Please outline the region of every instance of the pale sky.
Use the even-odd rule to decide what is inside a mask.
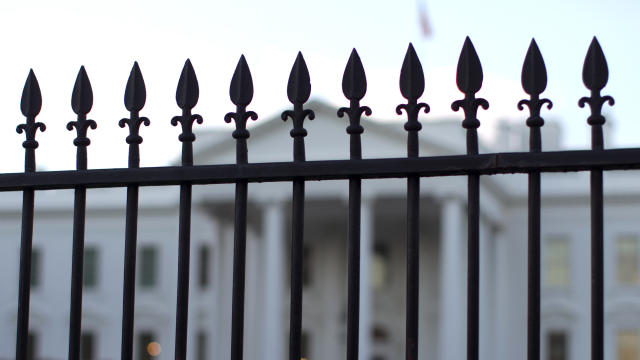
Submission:
[[[127,159],[126,130],[117,127],[118,119],[128,116],[123,104],[124,87],[134,59],[139,62],[147,87],[147,103],[141,114],[150,118],[152,126],[142,129],[141,157],[143,166],[161,166],[180,155],[179,130],[169,124],[171,117],[181,112],[175,104],[175,89],[184,60],[191,58],[200,83],[200,102],[193,111],[204,116],[205,125],[195,125],[195,131],[232,126],[223,123],[223,115],[234,108],[228,97],[229,82],[239,56],[244,53],[253,74],[255,93],[251,107],[263,121],[290,106],[286,96],[287,77],[298,50],[303,52],[310,72],[313,97],[339,106],[348,104],[341,94],[341,79],[351,48],[358,49],[368,78],[368,92],[362,103],[371,107],[375,118],[397,121],[399,128],[405,120],[394,114],[395,106],[403,101],[398,89],[398,76],[407,45],[412,41],[425,69],[427,88],[422,100],[430,104],[433,112],[421,118],[421,122],[450,116],[462,120],[462,114],[450,111],[451,102],[462,97],[455,87],[455,67],[465,36],[470,35],[482,63],[486,79],[480,94],[490,102],[491,109],[480,112],[481,133],[502,116],[523,125],[527,114],[516,109],[517,100],[526,97],[520,86],[520,71],[531,37],[535,37],[546,62],[549,82],[545,96],[554,101],[554,108],[542,115],[562,122],[565,132],[565,144],[576,149],[589,145],[588,110],[577,107],[577,99],[588,94],[581,81],[582,63],[592,37],[596,34],[608,60],[610,79],[604,93],[614,96],[617,105],[606,110],[614,124],[614,147],[640,146],[640,122],[636,117],[633,97],[640,92],[632,85],[640,83],[638,46],[629,40],[640,31],[640,4],[635,1],[536,1],[524,2],[509,0],[479,1],[428,0],[426,5],[433,33],[429,39],[421,36],[415,0],[397,1],[193,1],[15,1],[0,4],[0,27],[3,65],[0,69],[0,106],[4,120],[0,124],[0,150],[6,155],[0,166],[5,171],[23,171],[23,135],[15,134],[15,126],[24,121],[19,109],[21,91],[30,67],[36,72],[43,94],[43,108],[38,120],[47,124],[47,132],[36,135],[41,147],[36,151],[38,163],[49,169],[72,169],[75,165],[74,133],[65,130],[66,122],[76,119],[70,107],[71,92],[79,66],[85,65],[94,89],[94,106],[89,118],[97,120],[98,130],[90,130],[89,168],[125,167]],[[283,131],[288,131],[290,124],[283,124]]]

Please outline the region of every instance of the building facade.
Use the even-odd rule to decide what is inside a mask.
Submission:
[[[542,355],[548,360],[575,360],[589,358],[590,312],[589,176],[585,172],[542,175]],[[524,359],[526,349],[527,181],[524,175],[498,175],[481,177],[481,257],[480,350],[482,359]],[[466,177],[422,178],[421,183],[420,218],[420,358],[437,360],[466,358]],[[406,181],[401,179],[363,180],[361,233],[360,358],[368,360],[394,359],[404,354]],[[308,359],[342,358],[346,352],[346,303],[348,182],[344,181],[307,182],[305,215],[303,313],[303,356]],[[282,359],[287,357],[289,303],[290,183],[249,184],[249,214],[246,275],[245,359]],[[230,185],[194,186],[192,214],[188,358],[195,360],[229,358],[230,349],[234,187]],[[137,264],[134,351],[138,359],[168,359],[173,357],[177,279],[178,189],[174,187],[141,188]],[[607,359],[632,360],[640,357],[640,193],[636,172],[609,172],[605,174],[605,346]],[[82,330],[82,352],[85,359],[117,359],[120,355],[124,237],[125,189],[88,190]],[[33,359],[65,359],[67,354],[71,260],[72,192],[59,190],[37,192],[33,253],[30,335]],[[21,194],[2,193],[0,203],[0,280],[4,291],[0,292],[0,359],[14,358],[17,304]],[[307,160],[347,159],[349,142],[344,121],[335,117],[336,109],[320,103],[312,103],[317,119],[307,123]],[[249,143],[249,162],[290,161],[292,148],[287,125],[272,119],[252,128]],[[363,158],[405,157],[407,136],[400,122],[364,121]],[[458,121],[424,121],[420,137],[420,156],[464,154],[465,134]],[[235,146],[229,132],[201,133],[195,143],[195,164],[219,164],[235,162]],[[499,150],[487,145],[480,152],[525,151],[527,128],[523,125],[499,130]],[[543,134],[543,149],[553,151],[559,142],[557,128],[549,125]]]

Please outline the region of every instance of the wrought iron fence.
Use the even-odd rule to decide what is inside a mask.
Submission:
[[[346,359],[358,359],[360,263],[360,232],[361,180],[373,178],[407,178],[406,360],[418,360],[419,254],[419,219],[420,177],[468,175],[468,244],[467,359],[477,360],[479,348],[479,176],[506,173],[523,173],[529,176],[528,225],[528,291],[527,358],[540,359],[540,172],[587,171],[591,172],[591,359],[603,360],[603,170],[640,169],[640,148],[608,150],[603,149],[603,117],[601,111],[605,103],[613,104],[613,99],[600,93],[609,79],[606,61],[597,39],[593,39],[584,62],[583,81],[592,94],[579,100],[579,107],[589,105],[591,113],[587,120],[592,130],[592,150],[542,152],[540,128],[545,124],[539,113],[544,105],[551,109],[552,101],[540,97],[547,84],[545,64],[535,41],[531,42],[522,70],[522,85],[529,98],[518,102],[519,109],[529,108],[530,152],[479,154],[477,130],[480,125],[477,115],[478,108],[488,109],[488,101],[474,96],[482,87],[483,75],[481,65],[471,41],[467,37],[459,58],[456,81],[465,98],[452,102],[453,111],[463,110],[466,133],[467,155],[419,157],[419,112],[429,113],[429,105],[418,101],[424,91],[425,82],[422,67],[413,46],[409,45],[400,74],[400,90],[407,103],[398,105],[396,113],[407,117],[404,127],[408,133],[407,158],[363,159],[361,151],[362,115],[371,115],[371,109],[360,104],[367,87],[364,69],[355,48],[349,58],[342,81],[342,90],[350,105],[339,109],[337,115],[349,117],[350,160],[305,161],[305,119],[314,119],[314,111],[304,108],[311,91],[309,73],[301,52],[297,56],[288,81],[287,95],[294,108],[282,113],[282,120],[292,119],[293,162],[248,163],[247,119],[257,120],[257,113],[246,110],[253,97],[252,78],[245,57],[241,56],[230,84],[230,99],[237,109],[223,117],[227,123],[235,121],[236,165],[194,165],[192,144],[196,138],[192,131],[193,122],[202,123],[204,118],[191,112],[199,98],[198,82],[190,60],[186,61],[177,87],[176,101],[183,114],[171,118],[171,125],[181,126],[182,166],[139,168],[140,126],[149,126],[150,120],[139,115],[146,101],[145,84],[138,64],[134,63],[126,87],[124,102],[130,116],[119,121],[119,127],[128,126],[129,168],[87,169],[88,130],[97,128],[96,122],[87,118],[94,96],[84,67],[78,72],[71,103],[78,120],[67,123],[67,130],[76,130],[77,170],[36,172],[35,150],[38,146],[35,136],[38,130],[45,131],[45,125],[35,121],[43,102],[34,72],[30,71],[22,94],[21,109],[27,121],[16,128],[25,134],[25,172],[0,174],[0,191],[23,191],[16,359],[27,359],[31,260],[35,191],[50,189],[75,189],[69,346],[69,360],[79,360],[80,354],[84,233],[87,188],[127,187],[123,295],[121,359],[132,360],[139,186],[180,185],[175,359],[186,359],[192,184],[236,183],[232,302],[231,360],[243,359],[243,336],[247,210],[247,189],[249,183],[272,181],[292,182],[291,290],[289,360],[301,359],[302,280],[305,180],[349,179],[347,339]]]

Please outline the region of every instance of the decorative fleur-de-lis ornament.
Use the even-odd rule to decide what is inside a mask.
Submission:
[[[483,74],[481,65],[478,56],[470,39],[466,37],[459,59],[457,67],[456,83],[459,90],[465,94],[464,99],[454,101],[451,106],[453,111],[458,111],[461,107],[466,115],[461,125],[467,130],[467,152],[471,154],[477,154],[478,150],[477,137],[477,129],[480,125],[477,115],[478,108],[488,109],[489,105],[488,101],[482,98],[476,98],[475,95],[481,88],[483,80]]]
[[[303,105],[309,98],[311,89],[310,78],[307,67],[301,52],[299,52],[292,68],[288,82],[287,93],[289,101],[294,105],[294,109],[284,111],[281,115],[282,120],[286,121],[290,117],[293,122],[293,128],[290,132],[290,136],[294,139],[294,161],[305,161],[304,138],[308,133],[303,126],[304,119],[308,117],[312,121],[315,117],[314,111],[307,109],[303,109]]]
[[[196,138],[192,131],[193,122],[195,121],[199,124],[203,124],[203,118],[197,114],[191,114],[192,108],[197,104],[199,96],[199,91],[198,82],[192,65],[189,59],[187,59],[183,68],[179,81],[176,93],[176,100],[177,104],[182,110],[182,115],[173,117],[171,121],[172,126],[177,126],[179,122],[182,128],[182,132],[177,139],[183,144],[182,151],[182,165],[193,165],[193,154],[192,143]]]
[[[541,151],[541,138],[539,128],[544,125],[544,121],[540,114],[542,107],[546,104],[548,109],[552,108],[552,102],[548,99],[544,98],[540,99],[540,94],[546,89],[547,83],[547,76],[545,64],[536,42],[532,39],[523,64],[521,79],[522,86],[525,92],[530,95],[530,99],[524,99],[518,102],[517,106],[519,110],[524,110],[524,105],[528,106],[530,115],[526,121],[527,126],[531,127],[530,146],[531,151]]]
[[[358,159],[362,158],[361,151],[360,134],[364,133],[364,128],[360,124],[361,117],[363,113],[367,116],[370,116],[372,112],[368,106],[360,106],[360,101],[365,95],[367,88],[367,84],[364,69],[359,56],[355,48],[352,51],[344,72],[342,82],[342,91],[346,98],[350,100],[350,107],[341,107],[336,114],[341,118],[346,114],[348,115],[350,124],[347,126],[346,131],[350,136],[350,155],[352,159]]]
[[[396,114],[401,115],[403,109],[407,115],[407,121],[404,125],[404,129],[408,132],[409,136],[408,145],[408,157],[418,157],[418,131],[422,130],[422,126],[418,119],[418,115],[421,109],[427,114],[430,110],[429,104],[423,103],[416,102],[423,94],[425,87],[425,80],[423,70],[419,59],[412,44],[410,43],[407,50],[402,66],[399,83],[402,96],[407,100],[407,104],[401,104],[396,107]]]
[[[90,144],[90,140],[87,136],[88,128],[96,129],[97,125],[95,121],[87,118],[87,114],[91,110],[93,102],[93,94],[90,82],[84,66],[80,67],[72,93],[72,99],[71,103],[73,111],[77,116],[77,120],[68,122],[66,128],[71,132],[75,126],[77,136],[74,140],[74,144],[77,148],[77,169],[81,170],[85,170],[87,166],[86,147]]]
[[[26,140],[21,144],[25,149],[25,171],[30,172],[35,171],[35,150],[39,145],[35,138],[38,129],[45,131],[46,127],[43,123],[35,121],[35,117],[39,114],[42,104],[42,100],[41,93],[37,79],[32,69],[31,69],[26,80],[23,90],[21,101],[21,112],[26,118],[26,122],[17,126],[16,130],[18,134],[25,133]]]
[[[258,116],[254,111],[247,111],[246,108],[251,102],[253,95],[253,85],[251,73],[244,55],[241,55],[232,78],[229,92],[231,101],[236,105],[236,112],[230,112],[225,115],[224,121],[229,123],[234,119],[236,128],[231,135],[236,139],[237,148],[236,154],[238,163],[247,163],[247,151],[246,140],[251,135],[246,128],[247,119],[257,120]]]
[[[605,118],[602,114],[602,108],[604,104],[608,102],[611,107],[615,102],[612,97],[607,95],[601,96],[600,91],[606,86],[608,79],[608,68],[605,56],[595,36],[589,47],[584,63],[582,77],[585,85],[591,92],[591,97],[582,97],[578,103],[581,108],[589,104],[591,111],[591,115],[587,118],[588,125],[599,127],[599,135],[592,138],[593,147],[602,149],[603,145],[602,132],[601,128],[605,122]]]
[[[126,86],[124,98],[125,107],[130,113],[130,117],[121,119],[118,124],[122,128],[129,126],[129,134],[126,138],[126,141],[129,145],[129,167],[139,167],[139,145],[143,142],[143,138],[139,134],[140,125],[150,126],[150,122],[148,118],[139,116],[139,111],[144,107],[146,100],[146,89],[143,77],[137,62],[134,62]]]

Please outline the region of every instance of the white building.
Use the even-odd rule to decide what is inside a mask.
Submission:
[[[588,358],[590,331],[589,178],[587,173],[543,174],[542,179],[542,359],[575,360]],[[513,360],[526,358],[526,270],[527,182],[524,174],[481,177],[481,359]],[[422,178],[421,193],[420,296],[420,359],[465,359],[466,355],[466,177]],[[398,359],[404,352],[405,256],[405,179],[362,181],[362,267],[361,300],[361,360]],[[348,186],[345,180],[307,183],[303,315],[303,356],[311,360],[344,358],[346,350],[346,255]],[[282,359],[287,357],[290,218],[291,183],[249,184],[249,219],[247,253],[245,359]],[[188,356],[193,359],[229,359],[233,238],[233,185],[194,186],[193,201]],[[157,353],[156,360],[173,358],[177,272],[178,188],[141,188],[134,352],[138,358],[147,360],[149,351]],[[607,359],[640,359],[640,194],[640,182],[635,172],[608,172],[605,176],[605,349]],[[120,355],[124,237],[125,189],[88,190],[87,205],[84,296],[82,328],[86,359],[117,359]],[[38,359],[64,359],[67,355],[71,259],[72,191],[43,191],[37,193],[30,326],[33,352]],[[21,197],[19,193],[1,193],[0,198],[0,314],[0,359],[12,359],[15,353]],[[347,120],[336,118],[336,109],[312,102],[317,118],[305,123],[307,160],[348,159]],[[292,150],[289,122],[263,121],[251,130],[249,162],[290,161]],[[401,121],[384,123],[363,120],[363,158],[406,156],[406,135]],[[419,142],[421,156],[461,154],[465,151],[465,132],[457,121],[424,120]],[[195,164],[234,163],[235,147],[229,131],[199,134],[195,145]],[[511,138],[509,151],[523,151],[528,129],[523,125],[503,132],[502,143]],[[558,129],[551,124],[544,128],[543,148],[548,151],[558,145]],[[485,147],[480,152],[504,150]]]

